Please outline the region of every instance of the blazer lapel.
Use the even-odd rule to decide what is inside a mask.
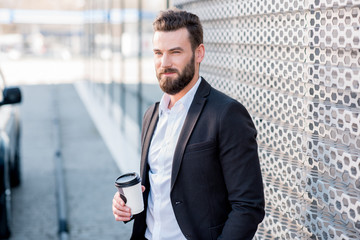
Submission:
[[[143,128],[144,128],[143,131],[146,131],[144,135],[144,139],[142,139],[142,146],[141,161],[140,165],[142,178],[144,179],[145,173],[146,175],[145,167],[147,163],[146,159],[147,159],[149,149],[152,137],[159,117],[159,103],[156,103],[153,110],[151,116],[150,114],[149,124],[145,124]],[[148,119],[144,119],[145,122]]]
[[[206,98],[210,91],[211,87],[202,77],[202,80],[197,91],[195,95],[192,103],[190,107],[183,126],[179,136],[176,148],[174,154],[171,179],[171,190],[175,183],[181,164],[186,146],[189,139],[196,123],[199,117],[206,102],[207,98]]]

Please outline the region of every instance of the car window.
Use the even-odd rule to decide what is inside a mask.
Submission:
[[[5,86],[5,80],[4,80],[2,72],[0,70],[0,102],[3,101],[3,90]]]

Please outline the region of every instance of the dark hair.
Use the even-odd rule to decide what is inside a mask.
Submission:
[[[203,31],[201,23],[198,16],[194,14],[185,11],[177,10],[168,10],[164,11],[161,11],[153,23],[153,31],[175,31],[184,27],[188,30],[191,46],[193,51],[201,44],[203,43]]]

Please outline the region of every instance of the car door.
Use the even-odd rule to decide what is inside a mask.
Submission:
[[[4,105],[0,106],[0,127],[3,132],[3,135],[6,135],[8,142],[7,147],[8,155],[7,155],[9,162],[9,167],[13,177],[14,173],[14,169],[20,164],[16,160],[16,155],[19,148],[19,135],[18,137],[19,132],[18,111],[18,107],[12,104],[7,104],[9,105]],[[2,74],[0,69],[1,94],[0,94],[3,99],[3,89],[5,89],[6,85],[4,77]],[[12,179],[12,186],[17,186],[19,179]]]
[[[7,132],[9,127],[7,126],[11,119],[11,111],[10,107],[6,105],[2,105],[0,108],[0,197],[0,238],[7,238],[10,234],[9,230],[9,226],[11,211],[11,201],[10,178],[10,174],[9,151],[9,137]],[[5,87],[5,81],[0,70],[0,102],[4,101],[3,100],[3,91]]]
[[[9,121],[11,114],[11,107],[7,105],[3,105],[1,106],[0,107],[0,129],[3,131],[7,130],[6,129],[6,125]],[[4,101],[3,100],[3,91],[5,87],[5,80],[1,71],[0,69],[0,102]]]

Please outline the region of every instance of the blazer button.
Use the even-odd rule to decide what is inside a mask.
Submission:
[[[176,200],[175,205],[179,205],[183,202],[181,201],[177,201]]]

